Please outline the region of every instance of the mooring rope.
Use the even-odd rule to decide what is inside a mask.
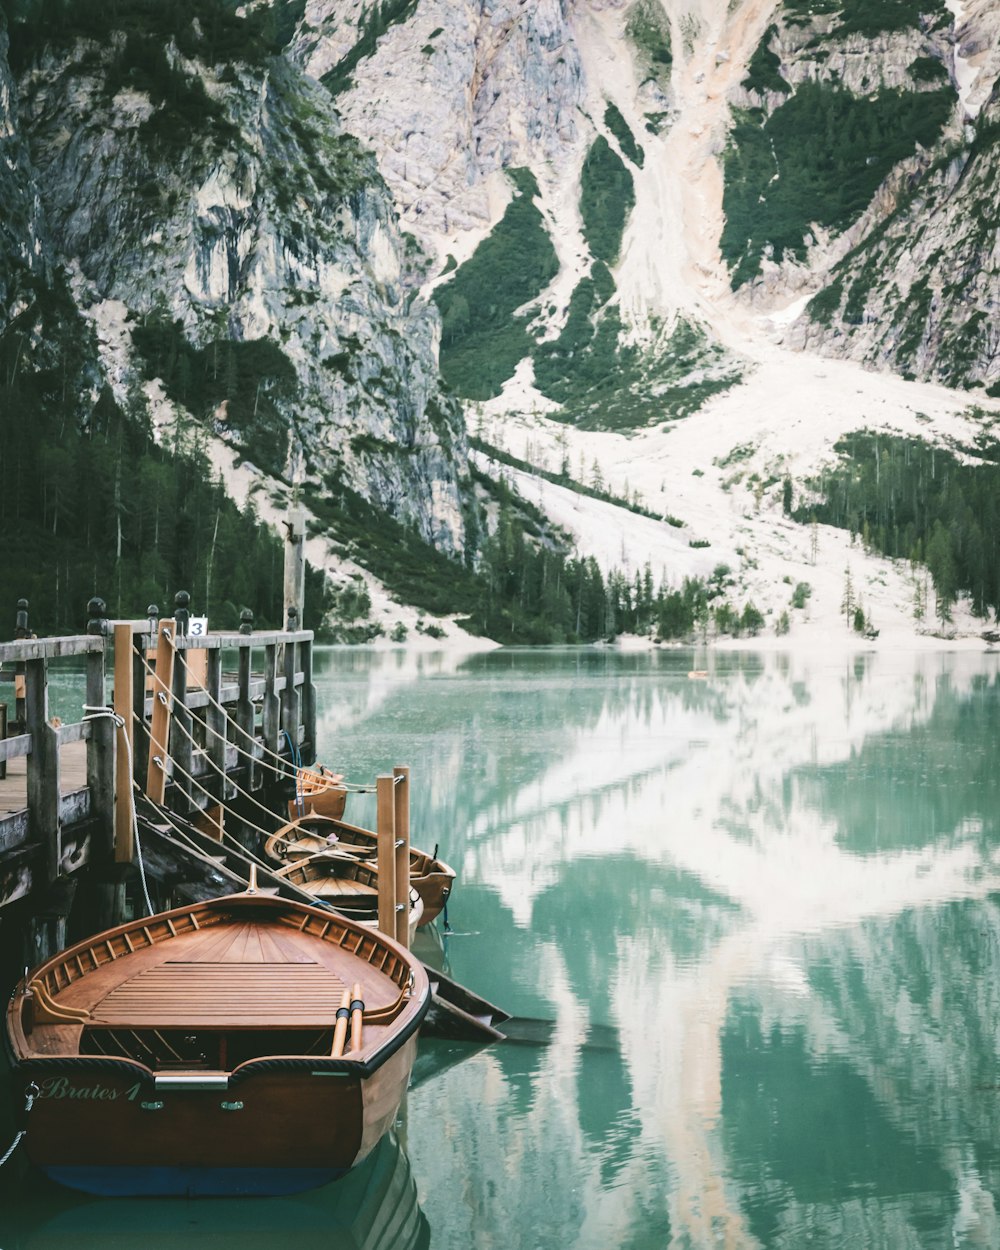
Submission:
[[[197,857],[214,866],[212,856],[203,850],[183,827],[177,823],[168,809],[148,799],[146,800],[159,817],[167,823]],[[274,869],[247,848],[223,828],[221,830],[223,838],[233,843],[239,851],[254,863],[270,872]]]
[[[281,820],[279,816],[232,780],[224,770],[210,756],[204,755],[205,761],[224,781],[233,786],[234,790],[261,811],[272,820]],[[225,801],[212,793],[178,763],[175,757],[166,752],[166,757],[172,764],[174,771],[178,772],[194,784],[208,797],[228,811],[229,809]],[[179,719],[174,718],[172,724],[184,735],[194,748],[202,750],[193,735]],[[241,815],[242,822],[266,838],[270,837],[274,830],[266,830]],[[154,756],[154,761],[160,761],[160,756]]]
[[[112,719],[121,734],[124,743],[128,761],[129,777],[133,777],[134,767],[130,736],[126,731],[126,723],[124,717],[109,708],[88,705],[84,705],[84,720],[92,720],[104,717]],[[155,911],[149,894],[142,851],[141,840],[139,835],[137,814],[133,791],[130,786],[129,794],[130,817],[143,896],[149,916],[155,915]]]
[[[4,1166],[14,1154],[15,1150],[27,1133],[26,1128],[19,1131],[11,1144],[0,1160],[0,1169]],[[29,1114],[39,1091],[38,1086],[32,1081],[26,1089],[24,1114]]]
[[[223,713],[227,720],[242,736],[253,744],[255,751],[246,751],[225,734],[204,722],[206,730],[217,737],[225,738],[237,753],[281,776],[291,778],[296,775],[288,771],[289,761],[269,748],[241,725],[224,705],[214,698],[210,691],[203,689],[207,700],[216,710]],[[341,779],[334,783],[337,787],[353,793],[368,794],[375,793],[371,785],[349,782]],[[300,757],[298,747],[294,745],[288,731],[283,731],[289,744],[291,761],[295,765],[295,756]],[[192,676],[190,667],[186,662],[182,651],[175,650],[175,659],[179,661],[188,676]],[[144,657],[140,657],[147,672],[155,677],[155,668]],[[269,756],[277,762],[277,766],[266,762],[263,756]]]
[[[20,1130],[17,1134],[6,1152],[0,1159],[0,1169],[4,1166],[12,1156],[20,1142],[26,1134],[26,1130]]]

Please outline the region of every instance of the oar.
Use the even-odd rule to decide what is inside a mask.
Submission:
[[[350,1005],[351,1001],[350,991],[345,988],[342,995],[340,1007],[337,1011],[335,1028],[331,1052],[331,1057],[338,1058],[343,1056],[348,1025],[351,1015]]]
[[[350,1005],[351,1009],[351,1048],[352,1052],[360,1051],[362,1047],[362,1034],[364,1003],[361,997],[361,988],[360,983],[355,983],[353,987],[353,999]]]

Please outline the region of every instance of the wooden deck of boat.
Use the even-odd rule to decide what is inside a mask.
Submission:
[[[378,891],[377,886],[361,883],[351,879],[331,876],[323,876],[303,883],[303,888],[318,897],[348,897],[353,896],[357,899],[377,899]]]
[[[88,1025],[104,1027],[247,1029],[330,1027],[345,990],[360,982],[366,1009],[373,1010],[393,1003],[399,989],[389,977],[342,947],[277,923],[247,921],[182,934],[89,971],[55,996],[58,1007],[89,1009]]]

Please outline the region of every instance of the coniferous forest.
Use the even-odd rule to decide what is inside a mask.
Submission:
[[[839,442],[835,448],[844,458],[843,463],[812,484],[822,497],[818,506],[802,505],[793,513],[798,521],[815,520],[851,530],[869,547],[892,558],[909,560],[914,566],[926,564],[935,586],[939,614],[945,621],[959,594],[968,593],[975,614],[1000,616],[1000,564],[998,546],[1000,527],[1000,445],[987,438],[968,452],[978,459],[973,463],[919,440],[860,431]]]
[[[89,597],[100,595],[113,616],[141,617],[152,602],[168,613],[177,590],[188,590],[195,613],[208,616],[214,628],[237,628],[242,607],[252,608],[258,627],[279,626],[282,612],[283,544],[278,537],[230,500],[221,482],[213,479],[194,428],[173,430],[171,438],[158,445],[139,416],[124,413],[106,388],[96,390],[85,331],[60,287],[27,281],[20,292],[24,307],[0,335],[0,526],[0,582],[7,621],[0,622],[0,633],[10,635],[17,598],[29,599],[32,629],[39,634],[82,632]],[[325,611],[327,594],[323,576],[308,570],[305,618],[317,624]]]

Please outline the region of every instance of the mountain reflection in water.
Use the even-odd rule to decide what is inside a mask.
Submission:
[[[445,940],[452,974],[515,1014],[552,1022],[547,1046],[485,1048],[411,1094],[411,1157],[438,1249],[492,1244],[500,1229],[529,1230],[533,1247],[629,1247],[912,1250],[1000,1243],[1000,1100],[983,1089],[995,1084],[1000,1013],[1000,690],[996,655],[977,653],[750,654],[555,650],[454,656],[378,655],[320,670],[321,706],[337,705],[323,758],[358,779],[402,762],[413,767],[413,837],[439,849],[460,874],[449,915],[461,937]],[[604,1028],[621,1043],[602,1052],[587,1041]]]
[[[526,1022],[520,1043],[474,1048],[424,1041],[407,1101],[408,1204],[380,1203],[395,1221],[385,1250],[428,1243],[435,1250],[716,1250],[958,1250],[1000,1246],[1000,656],[981,653],[902,653],[888,648],[859,654],[620,653],[607,649],[508,651],[474,655],[318,650],[316,668],[323,762],[364,783],[398,763],[412,766],[412,836],[459,872],[449,907],[452,936],[420,934],[422,956]],[[335,1195],[361,1175],[311,1195],[234,1205],[227,1224],[223,1202],[99,1204],[29,1187],[11,1208],[7,1170],[0,1174],[0,1245],[190,1246],[187,1219],[206,1247],[231,1244],[351,1247]],[[371,798],[351,795],[348,819],[374,820]],[[6,1109],[0,1109],[0,1148],[13,1135]]]

